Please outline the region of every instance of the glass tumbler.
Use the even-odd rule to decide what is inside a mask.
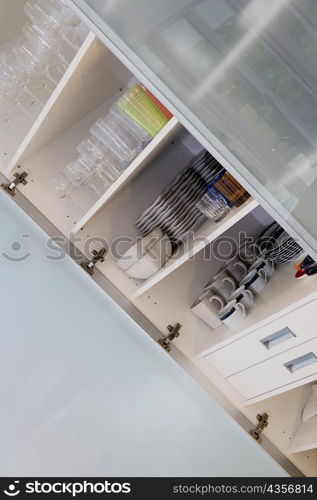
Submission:
[[[121,126],[131,135],[138,141],[140,142],[140,146],[142,150],[152,139],[152,136],[123,111],[115,104],[110,110],[109,114],[114,117]]]
[[[103,119],[99,119],[91,128],[90,131],[92,135],[102,142],[102,143],[106,148],[111,150],[113,154],[117,156],[126,166],[130,164],[140,152],[140,143],[122,129],[112,118],[108,116]]]
[[[211,187],[196,204],[196,207],[207,217],[215,222],[219,222],[230,212],[230,208],[225,198],[215,188]]]
[[[117,104],[121,110],[122,110],[133,120],[137,123],[153,137],[161,130],[168,121],[166,116],[159,108],[139,84],[137,84],[129,89],[118,101]]]
[[[92,168],[91,164],[84,164],[81,160],[77,159],[66,166],[62,171],[67,177],[73,185],[78,187],[87,182],[87,179],[93,175]]]

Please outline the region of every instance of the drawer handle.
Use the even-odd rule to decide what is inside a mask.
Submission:
[[[296,336],[288,327],[286,327],[278,331],[273,334],[262,339],[259,341],[268,349],[270,349],[276,345]]]
[[[317,358],[315,354],[311,352],[307,354],[299,357],[291,361],[284,364],[285,367],[292,373],[307,366],[317,362]]]

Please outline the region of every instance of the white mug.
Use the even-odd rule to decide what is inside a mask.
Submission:
[[[213,278],[213,279],[209,281],[205,287],[205,291],[211,291],[215,293],[221,297],[227,302],[229,298],[233,291],[234,292],[237,287],[235,280],[227,273],[225,269],[223,269],[217,273]]]
[[[256,294],[260,293],[263,289],[265,286],[267,280],[266,277],[261,275],[258,271],[254,269],[254,270],[250,271],[243,279],[240,284],[240,285],[244,285],[246,289],[249,289]]]
[[[248,266],[243,262],[239,259],[234,259],[234,260],[230,262],[227,264],[225,269],[230,276],[232,277],[239,283],[244,277],[248,272]]]
[[[219,312],[224,306],[224,301],[220,296],[216,295],[211,295],[208,293],[204,293],[193,303],[191,307],[191,311],[203,321],[213,328],[216,328],[221,325],[221,321],[218,317]],[[218,303],[220,307],[216,308],[215,303]]]
[[[211,284],[206,287],[205,288],[206,291],[212,291],[221,296],[224,300],[224,301],[228,301],[230,296],[236,288],[236,284],[235,280],[231,277],[224,273],[223,277],[219,277],[212,282]]]
[[[216,274],[212,276],[212,278],[208,281],[204,287],[204,290],[209,290],[213,282],[220,278],[227,277],[228,277],[228,275],[225,270],[224,265]]]
[[[245,241],[245,242],[241,244],[238,250],[238,254],[241,259],[250,265],[256,260],[259,254],[259,249],[256,243],[255,242],[251,242]]]
[[[254,296],[251,290],[245,288],[245,286],[241,286],[237,289],[236,289],[230,297],[230,302],[234,300],[241,303],[245,306],[247,310],[249,310],[253,304],[254,300]]]
[[[228,328],[233,329],[237,327],[247,316],[247,312],[245,306],[240,302],[235,301],[237,300],[233,300],[227,304],[219,313],[219,318]]]
[[[259,258],[251,265],[250,270],[256,269],[259,273],[261,276],[266,277],[264,278],[271,277],[274,273],[275,269],[274,268],[274,263],[271,259]]]

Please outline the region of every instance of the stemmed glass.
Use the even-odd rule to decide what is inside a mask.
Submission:
[[[13,117],[21,112],[33,121],[38,115],[74,56],[88,32],[88,30],[73,11],[66,0],[30,0],[25,4],[24,11],[28,18],[28,22],[23,26],[21,35],[5,48],[0,48],[0,98],[1,118],[6,122],[10,122]]]

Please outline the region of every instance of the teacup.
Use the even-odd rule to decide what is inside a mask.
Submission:
[[[275,269],[274,268],[274,263],[271,259],[259,258],[251,265],[250,270],[254,269],[258,271],[260,275],[266,278],[270,278],[274,273]]]
[[[254,300],[254,296],[251,290],[247,289],[244,285],[242,286],[241,286],[233,292],[229,299],[230,302],[234,300],[241,303],[245,306],[247,310],[249,310],[253,304]]]
[[[224,301],[221,296],[216,295],[212,295],[208,292],[203,294],[195,300],[191,307],[191,311],[203,321],[213,328],[216,328],[221,325],[221,321],[218,316],[219,312],[224,306]],[[218,307],[216,307],[215,303],[218,303]]]
[[[251,265],[257,258],[259,254],[259,249],[256,243],[255,242],[251,242],[245,241],[245,242],[241,244],[238,250],[238,254],[241,259],[249,265]]]
[[[222,268],[214,275],[211,278],[206,284],[204,287],[204,290],[208,290],[212,283],[216,280],[221,278],[228,277],[228,274],[227,274],[224,266],[222,266]]]
[[[228,301],[230,296],[236,288],[236,283],[234,279],[226,274],[224,271],[221,276],[213,280],[210,284],[205,287],[205,291],[211,291],[221,296],[224,300],[224,301]]]
[[[243,262],[239,259],[237,259],[237,258],[227,263],[225,270],[232,277],[239,283],[244,277],[248,272],[248,266]]]
[[[245,307],[242,303],[235,300],[232,300],[220,311],[218,317],[228,328],[233,329],[237,327],[247,316],[247,312]]]
[[[263,289],[265,286],[267,280],[266,277],[261,275],[258,270],[253,269],[255,270],[250,271],[243,279],[240,284],[241,286],[245,286],[246,289],[249,289],[256,294],[260,293]]]

